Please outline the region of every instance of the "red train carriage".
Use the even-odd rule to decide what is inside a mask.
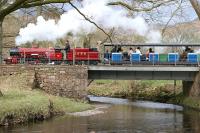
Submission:
[[[97,49],[93,48],[89,49],[91,48],[77,48],[75,49],[71,49],[69,50],[71,51],[67,52],[66,57],[67,60],[66,61],[71,64],[73,61],[73,57],[74,59],[76,64],[94,64],[94,65],[98,64],[99,60],[100,62],[99,55],[99,51],[98,53]]]
[[[64,49],[50,48],[11,48],[10,51],[10,58],[5,59],[5,62],[8,64],[14,64],[25,63],[25,62],[30,64],[47,63],[56,63],[54,64],[68,63],[72,64],[74,58],[76,64],[82,64],[82,63],[86,64],[90,63],[91,64],[97,64],[99,61],[99,52],[95,49],[84,48],[80,48],[70,49],[71,50],[67,52],[66,53]],[[66,57],[63,56],[66,55]],[[74,55],[73,53],[74,51]]]

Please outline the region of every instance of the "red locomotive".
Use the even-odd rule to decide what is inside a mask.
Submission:
[[[35,64],[43,64],[47,63],[62,64],[60,63],[72,64],[74,59],[74,61],[77,64],[95,64],[95,65],[100,61],[99,57],[99,53],[96,48],[79,48],[71,49],[67,51],[65,49],[57,48],[11,48],[10,51],[10,57],[4,60],[6,63],[7,64],[18,64],[22,63]]]

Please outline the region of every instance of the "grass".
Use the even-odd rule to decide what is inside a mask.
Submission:
[[[179,104],[187,107],[196,109],[200,110],[200,98],[198,97],[184,97],[182,93],[182,85],[181,81],[176,81],[176,85],[175,96],[174,93],[174,81],[168,80],[148,80],[138,81],[124,81],[118,80],[120,81],[108,80],[96,80],[88,87],[88,92],[93,95],[100,96],[121,97],[127,97],[131,98],[149,100],[161,102],[165,102]]]
[[[13,115],[15,118],[30,117],[27,115],[32,114],[41,114],[48,118],[49,114],[49,107],[50,103],[49,100],[51,100],[53,104],[53,111],[56,113],[75,112],[83,111],[91,108],[92,107],[88,104],[80,102],[77,102],[73,100],[66,98],[57,97],[57,96],[48,95],[41,91],[37,90],[30,91],[20,90],[11,90],[9,91],[3,92],[4,96],[0,98],[0,109],[1,107],[0,114],[0,119],[2,120],[7,116]]]
[[[182,104],[185,106],[196,109],[200,110],[200,98],[198,97],[186,97],[188,98],[184,98]]]
[[[92,108],[92,106],[86,103],[80,101],[78,102],[72,99],[65,98],[46,94],[46,93],[40,90],[36,89],[32,90],[30,86],[29,87],[26,81],[27,79],[27,74],[21,74],[19,75],[15,75],[4,77],[0,77],[0,89],[4,95],[0,97],[0,125],[12,124],[17,123],[23,122],[36,119],[42,117],[42,119],[45,119],[51,117],[51,113],[56,114],[62,114],[74,112],[78,112],[90,109]]]
[[[138,81],[147,85],[147,86],[156,87],[163,86],[167,84],[169,84],[174,85],[174,81],[172,80],[140,80],[142,81]],[[182,84],[181,81],[176,81],[176,84],[179,86]]]
[[[166,102],[169,99],[174,96],[174,81],[158,80],[160,81],[155,80],[133,81],[122,81],[104,80],[99,80],[95,81],[89,86],[88,91],[90,94],[98,96],[102,96],[121,97],[126,97],[138,99],[144,99],[149,100]],[[181,81],[177,81],[177,85],[176,94],[179,94],[181,90]]]
[[[98,80],[96,81],[95,81],[89,86],[88,91],[91,94],[98,96],[108,96],[121,97],[126,96],[130,94],[131,90],[129,86],[130,85],[130,81],[121,81],[105,80]]]

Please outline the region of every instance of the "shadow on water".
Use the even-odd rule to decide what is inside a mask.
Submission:
[[[26,125],[22,125],[14,127],[4,128],[0,128],[0,132],[21,133],[56,133],[90,133],[88,132],[95,133],[131,133],[133,132],[144,133],[165,132],[170,133],[179,132],[200,133],[200,113],[192,110],[185,109],[180,106],[170,104],[166,104],[144,101],[131,101],[126,99],[112,98],[100,97],[96,97],[90,96],[90,101],[94,102],[109,104],[108,108],[101,109],[105,112],[102,114],[98,114],[91,116],[68,116],[60,117],[46,121],[38,123],[34,123]]]

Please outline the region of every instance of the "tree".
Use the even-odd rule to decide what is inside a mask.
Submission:
[[[2,62],[2,57],[3,41],[3,29],[2,25],[5,17],[9,14],[19,9],[24,8],[28,8],[38,6],[45,5],[53,3],[68,3],[71,1],[69,0],[1,0],[0,3],[0,65]]]
[[[109,6],[120,6],[124,8],[129,11],[131,11],[134,13],[145,13],[145,17],[147,17],[147,15],[150,15],[150,19],[155,22],[156,20],[159,24],[159,22],[155,16],[156,13],[154,12],[157,12],[158,19],[161,17],[159,17],[162,11],[162,7],[172,6],[176,7],[171,13],[171,15],[163,28],[162,32],[162,36],[166,30],[166,27],[167,29],[170,22],[171,22],[173,17],[177,17],[181,18],[185,17],[186,21],[188,19],[184,13],[183,12],[184,9],[186,5],[190,7],[190,3],[191,4],[199,19],[200,21],[200,0],[188,0],[190,1],[184,0],[133,0],[128,2],[124,0],[120,1],[116,1],[108,3]],[[165,23],[161,22],[163,26],[163,24]],[[152,17],[153,16],[155,17]]]
[[[171,4],[176,3],[180,1],[181,1],[181,3],[185,2],[189,2],[186,0],[134,0],[131,4],[124,1],[111,2],[107,4],[109,5],[120,6],[121,6],[131,11],[136,12],[149,12],[153,10],[163,6],[168,6],[171,2]],[[189,0],[189,1],[196,13],[200,21],[200,0]]]
[[[196,13],[200,21],[200,1],[198,0],[190,0],[190,2]]]

